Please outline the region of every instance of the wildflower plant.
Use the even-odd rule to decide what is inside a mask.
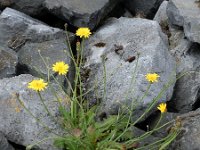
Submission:
[[[62,121],[60,122],[49,112],[48,107],[44,104],[43,99],[40,93],[41,91],[45,92],[45,89],[48,85],[51,89],[51,85],[50,81],[46,82],[42,79],[34,80],[28,84],[28,88],[37,92],[46,111],[52,118],[52,121],[59,124],[63,129],[63,134],[59,135],[55,134],[55,137],[48,137],[54,140],[54,144],[55,146],[64,150],[129,150],[133,149],[142,150],[151,149],[155,150],[157,149],[162,150],[166,148],[173,140],[178,135],[179,131],[179,127],[164,138],[144,146],[135,146],[135,144],[148,137],[156,131],[173,122],[174,121],[164,124],[160,125],[163,115],[167,110],[165,102],[156,107],[161,111],[161,116],[159,120],[153,129],[149,131],[138,137],[134,137],[132,130],[133,126],[136,124],[154,107],[162,96],[162,95],[173,82],[170,82],[164,86],[158,95],[144,112],[138,119],[133,121],[131,118],[132,117],[133,107],[127,109],[125,115],[123,110],[119,111],[118,115],[113,115],[109,116],[102,121],[98,121],[96,114],[98,108],[98,104],[90,108],[88,102],[84,97],[87,92],[83,94],[83,88],[81,74],[81,69],[83,62],[84,40],[90,37],[91,33],[90,29],[86,27],[81,27],[76,31],[76,35],[81,38],[81,42],[77,41],[76,46],[77,55],[76,58],[73,54],[71,46],[69,42],[68,34],[66,29],[67,42],[70,52],[71,53],[66,55],[71,58],[73,62],[75,68],[76,74],[75,72],[74,86],[72,86],[70,82],[66,82],[70,88],[71,95],[66,95],[69,97],[70,101],[69,100],[70,109],[68,109],[62,105],[62,101],[55,95],[59,104],[59,110]],[[66,76],[69,70],[69,65],[64,62],[65,61],[60,60],[52,65],[51,69],[60,76],[63,76],[68,80]],[[148,73],[145,77],[149,84],[147,90],[142,97],[144,97],[148,94],[148,90],[152,84],[159,81],[159,75],[155,73]],[[29,112],[31,116],[35,118],[38,123],[42,125],[49,131],[48,126],[41,123],[23,104],[19,99],[20,102],[25,109]],[[27,146],[27,149],[31,149],[34,145],[38,145],[39,143],[43,142],[43,140],[31,145]]]

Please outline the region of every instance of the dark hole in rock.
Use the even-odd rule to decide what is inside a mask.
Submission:
[[[159,119],[160,115],[160,110],[159,112],[158,110],[154,112],[150,115],[143,121],[139,122],[140,123],[135,124],[135,128],[136,127],[140,129],[145,131],[149,131],[153,129]]]
[[[75,32],[77,28],[70,24],[70,22],[67,22],[62,19],[59,18],[49,12],[47,11],[49,10],[43,10],[43,11],[40,16],[36,16],[35,18],[49,25],[49,26],[59,28],[65,30],[65,24],[67,24],[67,31],[69,31],[73,33],[75,33]]]
[[[122,15],[123,17],[123,15],[125,12],[125,7],[123,3],[123,2],[119,3],[118,3],[108,15],[108,18],[113,17],[120,18]]]
[[[125,60],[131,63],[132,62],[137,58],[134,56],[130,56]]]
[[[192,106],[192,110],[196,110],[196,109],[200,108],[200,88],[198,91],[197,98],[195,102]]]
[[[29,68],[28,70],[27,66],[19,64],[17,64],[16,69],[16,75],[25,74],[29,74]]]
[[[176,106],[175,100],[171,101],[168,101],[167,104],[167,111],[169,112],[178,113],[178,109],[177,111]],[[175,98],[176,97],[172,98],[175,99]]]
[[[123,3],[121,3],[123,2],[119,3],[109,12],[110,13],[105,16],[107,17],[102,18],[102,19],[98,25],[92,30],[95,31],[101,26],[104,25],[107,20],[108,19],[113,17],[116,18],[120,18],[125,12],[125,7]]]
[[[107,44],[106,43],[100,42],[95,44],[94,45],[94,46],[99,47],[103,47]]]
[[[192,55],[196,57],[200,57],[200,44],[198,43],[193,43],[190,48],[187,52],[187,54]]]
[[[26,147],[22,145],[17,144],[11,141],[7,141],[16,149],[14,150],[26,150]]]
[[[98,117],[100,120],[101,121],[102,121],[107,118],[107,113],[106,112],[102,112]]]

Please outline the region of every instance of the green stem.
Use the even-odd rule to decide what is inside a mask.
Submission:
[[[79,85],[80,99],[81,105],[83,101],[82,92],[82,83],[81,74],[80,70],[81,72],[82,63],[83,59],[82,61],[83,57],[84,43],[84,37],[81,42],[80,55],[80,61],[78,67],[79,65],[78,79],[79,77]]]
[[[103,81],[104,85],[103,97],[103,101],[107,100],[106,99],[106,88],[107,84],[106,86],[107,81],[107,77],[106,74],[107,76],[106,69],[105,60],[105,56],[101,59],[103,59],[103,67],[104,73],[103,71],[104,75],[103,74],[104,83]]]
[[[39,91],[37,92],[42,103],[46,111],[51,117],[55,122],[57,122],[53,115],[52,115],[48,109],[48,108],[44,102],[44,99],[42,97],[40,92]]]

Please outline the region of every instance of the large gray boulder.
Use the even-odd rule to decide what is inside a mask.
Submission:
[[[124,3],[125,5],[129,10],[130,11],[134,14],[140,14],[145,17],[149,18],[153,18],[156,12],[160,5],[163,1],[164,0],[125,0]]]
[[[196,44],[192,44],[192,43],[184,39],[183,40],[176,48],[172,50],[174,53],[176,57],[177,61],[177,74],[180,75],[185,73],[188,72],[188,73],[178,80],[177,80],[173,97],[171,101],[173,105],[172,105],[177,111],[182,112],[188,112],[192,110],[194,110],[199,107],[200,91],[200,61],[199,63],[200,58],[200,54],[199,50],[200,46]]]
[[[16,66],[18,62],[18,58],[16,52],[15,52],[10,49],[9,48],[5,49],[1,47],[0,48],[0,79],[7,77],[11,77],[15,75],[16,73]]]
[[[186,112],[188,112],[195,109],[199,107],[198,101],[199,103],[200,85],[200,63],[199,61],[200,57],[199,48],[200,48],[199,44],[193,43],[186,38],[183,31],[178,29],[171,26],[169,26],[170,28],[170,51],[172,55],[176,58],[177,68],[177,75],[179,76],[185,74],[184,76],[177,80],[173,96],[170,102],[170,107],[174,108],[177,111],[181,113]]]
[[[177,68],[177,72],[178,76],[188,72],[188,74],[187,74],[178,80],[177,81],[175,87],[174,93],[169,105],[170,105],[170,107],[177,111],[181,113],[190,111],[195,109],[199,107],[200,89],[200,75],[199,71],[200,63],[199,61],[200,57],[199,48],[200,48],[198,44],[194,44],[186,38],[184,33],[181,29],[176,26],[172,25],[168,19],[165,14],[166,10],[164,8],[162,12],[158,11],[157,14],[154,19],[158,21],[159,22],[165,22],[168,27],[170,47],[170,51],[172,55],[176,58]],[[160,15],[164,17],[159,17]]]
[[[55,136],[54,132],[55,133],[60,133],[61,129],[58,122],[54,122],[54,120],[47,114],[37,93],[37,92],[31,90],[27,88],[29,82],[35,79],[30,75],[25,74],[11,78],[5,78],[0,81],[0,101],[1,105],[0,114],[1,112],[0,119],[1,122],[0,127],[0,131],[6,135],[7,139],[17,144],[26,146],[32,144],[37,141],[47,138],[51,138]],[[43,92],[41,92],[45,104],[46,104],[53,116],[57,119],[59,119],[55,117],[58,113],[58,104],[55,97],[50,88],[48,88]],[[44,150],[54,150],[55,148],[53,147],[52,140],[48,140],[43,143],[39,144],[38,147]],[[41,124],[35,120],[19,102],[17,96],[22,101],[24,106],[26,106],[29,111],[51,130],[52,131],[47,131],[47,129]],[[58,85],[53,84],[52,86],[57,93],[60,98],[64,101],[66,97],[65,93],[60,90]]]
[[[27,41],[36,43],[37,42],[42,42],[44,41],[56,39],[65,36],[62,34],[64,34],[62,30],[55,28],[50,27],[47,25],[20,12],[10,8],[7,8],[1,13],[0,18],[0,32],[1,30],[0,42],[1,46],[9,47],[10,48],[16,51],[18,51]]]
[[[44,9],[43,4],[44,0],[33,0],[35,1],[29,0],[0,0],[0,9],[3,9],[7,7],[10,7],[17,10],[29,15],[34,16],[36,16],[41,15],[41,14]]]
[[[109,21],[102,27],[87,41],[85,51],[86,62],[85,63],[85,71],[87,72],[88,78],[85,82],[87,91],[92,87],[96,87],[88,94],[87,98],[92,101],[99,100],[101,101],[101,110],[107,113],[116,114],[119,107],[123,107],[125,105],[131,106],[132,103],[137,111],[138,112],[133,114],[137,117],[143,112],[158,94],[165,84],[167,84],[169,80],[175,78],[175,61],[168,51],[168,44],[166,35],[163,34],[159,25],[156,21],[152,21],[144,19],[134,18],[135,19],[125,18],[121,18],[117,19],[113,19]],[[148,73],[153,73],[157,72],[160,76],[159,82],[152,85],[146,97],[142,101],[141,98],[147,89],[149,84],[145,79],[145,75]],[[174,84],[172,84],[169,89],[164,92],[162,96],[157,102],[165,102],[171,98]],[[136,75],[134,80],[134,74]]]
[[[15,10],[8,8],[6,8],[0,16],[0,30],[2,34],[0,36],[0,43],[3,49],[12,49],[18,53],[19,61],[19,65],[23,67],[19,68],[26,69],[18,72],[28,73],[40,77],[47,77],[49,72],[47,68],[42,60],[41,55],[51,69],[52,64],[58,61],[64,61],[70,65],[71,59],[68,57],[70,53],[68,48],[66,44],[66,36],[64,31],[57,28],[53,28],[43,23],[24,14]],[[70,38],[70,41],[72,41],[74,36],[71,34],[69,34]],[[72,68],[71,66],[69,71],[70,73]],[[50,72],[50,76],[54,73]],[[41,57],[39,54],[40,51]]]
[[[87,26],[88,27],[91,29],[92,29],[97,26],[100,21],[101,20],[111,11],[120,0],[74,0],[56,0],[58,1],[52,0],[45,0],[44,5],[48,10],[56,16],[65,20],[69,23],[77,27]]]
[[[169,0],[169,2],[167,8],[167,13],[171,24],[179,26],[183,26],[186,37],[191,41],[200,43],[200,24],[199,20],[200,18],[199,14],[200,14],[199,4],[200,2],[199,2],[195,0]]]

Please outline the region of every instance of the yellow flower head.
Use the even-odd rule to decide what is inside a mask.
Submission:
[[[48,83],[45,83],[43,79],[38,79],[36,80],[32,80],[30,83],[29,81],[28,88],[36,91],[42,91],[46,88],[47,84]]]
[[[56,72],[60,75],[66,75],[69,69],[69,68],[68,64],[64,64],[66,63],[62,61],[58,62],[55,62],[57,63],[53,64],[52,70],[55,72]]]
[[[146,75],[146,80],[152,83],[154,82],[158,82],[158,78],[161,77],[157,74],[155,73],[151,74],[149,73],[147,74]]]
[[[167,104],[166,103],[162,103],[156,108],[162,112],[160,113],[163,113],[167,112]]]
[[[79,28],[76,32],[76,36],[79,36],[80,38],[84,37],[82,38],[89,38],[89,37],[91,33],[89,28],[85,27],[83,27]]]

